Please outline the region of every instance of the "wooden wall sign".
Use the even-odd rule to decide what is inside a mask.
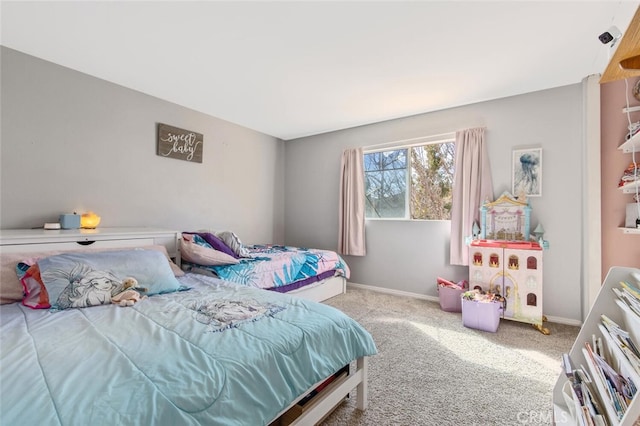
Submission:
[[[203,141],[203,135],[198,133],[164,124],[158,122],[157,151],[157,155],[192,162],[202,163]]]

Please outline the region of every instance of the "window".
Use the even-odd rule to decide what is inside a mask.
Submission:
[[[391,218],[433,220],[450,220],[451,209],[454,163],[454,141],[448,140],[443,142],[427,143],[384,150],[372,151],[364,153],[366,210],[366,218]]]
[[[405,218],[406,204],[407,170],[407,149],[396,150],[368,153],[364,154],[366,207],[366,218]]]

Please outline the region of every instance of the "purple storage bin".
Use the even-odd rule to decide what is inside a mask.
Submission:
[[[502,311],[502,302],[480,302],[472,300],[462,299],[462,314],[463,324],[465,327],[472,328],[495,333],[497,331]]]
[[[439,300],[440,304],[442,310],[449,312],[462,312],[461,301],[461,296],[464,291],[463,289],[457,289],[452,287],[442,286],[438,285]]]

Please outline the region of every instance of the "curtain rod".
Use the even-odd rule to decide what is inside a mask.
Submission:
[[[387,142],[368,146],[363,147],[363,150],[371,150],[389,145],[403,145],[413,141],[426,140],[435,140],[442,139],[455,138],[455,132],[449,132],[435,135],[424,136],[413,138],[401,140]]]
[[[427,140],[431,142],[444,139],[455,139],[456,131],[452,131],[454,132],[450,132],[433,135],[419,137],[401,140],[388,142],[362,147],[364,151],[370,151],[387,146],[401,146],[413,141],[418,141]],[[486,127],[484,126],[475,127],[475,128],[486,129]],[[474,128],[469,128],[468,130]]]

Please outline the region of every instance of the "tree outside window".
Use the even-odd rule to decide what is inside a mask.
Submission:
[[[365,176],[366,218],[392,218],[428,220],[450,220],[452,196],[455,144],[451,141],[364,153]]]

